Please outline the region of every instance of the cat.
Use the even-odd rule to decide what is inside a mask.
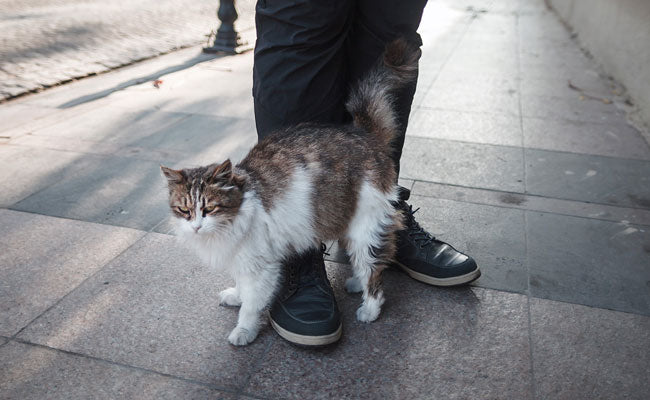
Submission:
[[[237,324],[227,338],[234,345],[250,344],[258,335],[264,309],[270,305],[281,281],[283,259],[316,248],[324,241],[338,239],[350,256],[354,275],[344,284],[349,292],[363,292],[361,305],[356,312],[358,321],[371,322],[378,318],[384,299],[381,283],[381,272],[391,262],[395,252],[395,231],[402,228],[402,214],[393,206],[398,200],[396,168],[392,159],[392,140],[399,132],[392,104],[392,91],[416,80],[420,49],[402,38],[388,44],[378,65],[352,89],[346,107],[353,120],[347,125],[327,125],[304,123],[278,131],[258,143],[238,165],[234,166],[230,160],[202,167],[176,170],[160,166],[168,182],[170,206],[178,235],[183,238],[211,265],[225,268],[234,278],[235,286],[221,291],[219,295],[221,305],[240,306]]]

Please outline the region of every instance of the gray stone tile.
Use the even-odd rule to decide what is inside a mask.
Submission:
[[[513,72],[517,72],[517,59],[516,42],[510,41],[497,40],[494,35],[482,37],[481,41],[476,39],[476,37],[484,34],[479,34],[474,36],[465,36],[462,43],[454,52],[449,60],[445,65],[441,78],[444,80],[445,74],[450,72],[459,73],[465,80],[469,77],[473,78],[487,74],[493,74],[505,77],[513,77]],[[508,78],[507,83],[514,82]],[[505,83],[505,79],[500,83]]]
[[[0,349],[0,399],[63,399],[103,398],[174,399],[184,398],[201,399],[235,399],[235,395],[183,380],[168,377],[149,372],[75,355],[68,354],[50,349],[14,342]]]
[[[83,104],[73,107],[62,109],[32,103],[28,101],[34,97],[38,97],[48,92],[20,99],[17,104],[24,108],[50,110],[43,115],[37,114],[33,115],[29,112],[21,115],[22,122],[11,128],[1,131],[2,135],[14,139],[25,135],[29,135],[39,130],[58,123],[82,116],[87,117],[93,115],[92,111],[96,109],[101,108],[109,104],[105,99]],[[13,103],[3,104],[0,110],[9,105],[13,105]]]
[[[102,157],[86,154],[67,168],[57,182],[13,205],[13,209],[55,216],[129,227],[148,231],[168,214],[166,183],[160,172],[158,163],[118,157]]]
[[[28,341],[156,371],[234,389],[242,385],[252,363],[260,357],[272,335],[269,328],[265,329],[253,344],[241,349],[228,344],[227,335],[236,323],[237,309],[218,306],[218,292],[234,283],[219,272],[202,264],[188,251],[180,247],[174,237],[156,234],[149,234],[81,286],[31,325],[19,337]]]
[[[502,190],[516,192],[524,192],[523,154],[521,149],[517,148],[467,143],[437,139],[407,137],[405,143],[401,160],[401,175],[406,178],[468,186]]]
[[[558,198],[650,209],[650,162],[648,161],[558,152],[526,149],[526,185],[527,193]]]
[[[165,112],[152,108],[139,110],[134,112],[125,112],[124,108],[113,106],[103,106],[86,113],[80,114],[54,124],[31,131],[32,135],[96,142],[105,142],[119,144],[128,144],[137,145],[138,141],[151,137],[156,137],[159,131],[188,117],[187,114]]]
[[[529,87],[542,80],[548,82],[549,88],[558,88],[562,85],[567,85],[569,80],[577,79],[576,83],[581,83],[598,81],[601,77],[593,61],[583,56],[572,42],[554,42],[539,44],[527,43],[525,48],[521,50],[520,57],[522,88],[525,81],[531,81]],[[563,97],[551,92],[545,92],[552,96]],[[602,87],[594,82],[594,86],[589,88]],[[527,94],[543,94],[538,92],[530,93],[527,89]]]
[[[274,340],[268,353],[254,373],[244,392],[248,394],[285,398],[452,398],[531,398],[526,307],[526,298],[520,295],[475,288],[444,290],[434,288],[410,280],[400,273],[389,271],[385,274],[386,304],[378,320],[370,324],[363,324],[355,321],[354,312],[359,303],[359,297],[341,293],[343,281],[348,271],[337,269],[333,271],[331,265],[329,271],[343,313],[344,335],[337,345],[317,350],[305,350],[291,345],[280,339]]]
[[[36,192],[43,189],[64,178],[83,155],[78,153],[57,151],[33,148],[22,146],[2,145],[0,149],[0,162],[3,166],[2,174],[0,174],[0,207],[7,207]]]
[[[523,293],[527,288],[526,253],[523,211],[519,210],[458,202],[414,195],[408,202],[415,208],[420,208],[416,214],[417,221],[437,238],[449,243],[459,250],[465,252],[475,258],[482,272],[482,276],[474,284],[478,286]]]
[[[124,108],[141,107],[155,108],[167,111],[218,116],[254,119],[253,107],[251,71],[239,72],[235,71],[193,68],[172,73],[160,78],[164,82],[158,90],[149,81],[112,94],[109,98],[116,105]]]
[[[595,70],[561,69],[554,71],[556,74],[554,80],[547,77],[541,77],[529,72],[524,73],[525,78],[521,80],[521,91],[523,96],[536,96],[559,97],[573,99],[580,99],[580,95],[585,95],[612,100],[615,93],[618,93],[616,86],[600,77]],[[571,88],[569,83],[574,87],[581,90]]]
[[[615,104],[605,104],[599,100],[591,99],[568,98],[544,96],[534,96],[522,95],[521,101],[522,109],[522,115],[525,117],[534,117],[550,119],[565,119],[573,121],[579,121],[595,123],[625,124],[626,120],[623,112],[617,109]]]
[[[229,157],[234,161],[238,160],[244,157],[257,141],[257,136],[254,121],[249,119],[225,118],[206,115],[193,115],[178,123],[153,134],[134,141],[131,144],[140,148],[179,152],[190,155],[184,162],[199,164],[204,164],[216,162],[220,162]]]
[[[12,336],[42,313],[141,237],[143,233],[135,230],[119,228],[0,209],[0,259],[0,335]]]
[[[650,354],[647,350],[650,346],[650,319],[646,317],[569,304],[536,299],[531,299],[530,309],[536,395],[540,398],[573,399],[611,399],[615,398],[636,399],[646,399],[650,390]]]
[[[0,128],[0,133],[10,129],[30,122],[34,120],[55,112],[55,110],[48,108],[19,103],[5,103],[0,108]]]
[[[512,116],[500,114],[472,113],[435,109],[417,108],[412,111],[408,126],[407,135],[422,137],[454,140],[478,143],[513,146],[522,146],[522,136],[519,118]]]
[[[418,181],[413,184],[412,195],[424,196],[442,199],[459,201],[469,203],[480,204],[565,215],[616,222],[627,221],[636,224],[650,226],[650,210],[635,208],[627,208],[600,204],[550,198],[546,197],[472,188],[468,188],[427,182]]]
[[[527,212],[527,232],[530,278],[530,289],[532,296],[604,308],[650,315],[650,271],[647,267],[650,263],[650,231],[645,227],[630,224],[626,222],[618,223],[539,213]]]
[[[11,144],[25,147],[64,151],[65,152],[86,153],[102,155],[107,155],[118,154],[123,146],[117,144],[64,137],[48,136],[39,136],[27,134],[11,140]]]
[[[526,147],[550,150],[554,150],[626,158],[650,159],[650,149],[645,140],[635,128],[627,124],[614,125],[562,120],[554,120],[534,118],[523,118],[524,142]]]
[[[461,70],[450,70],[444,69],[440,76],[427,92],[420,105],[425,107],[470,112],[500,113],[517,116],[519,115],[519,102],[516,81],[511,77],[502,76],[474,78]]]

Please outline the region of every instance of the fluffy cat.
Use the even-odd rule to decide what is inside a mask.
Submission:
[[[238,165],[233,166],[230,161],[197,168],[177,170],[161,167],[169,186],[169,204],[177,225],[177,233],[195,248],[209,264],[227,269],[237,284],[219,293],[221,305],[240,306],[238,323],[227,339],[234,345],[246,345],[255,339],[259,330],[263,310],[271,303],[280,281],[283,260],[290,255],[318,247],[322,241],[339,239],[349,254],[354,275],[346,281],[346,290],[363,293],[363,301],[356,314],[358,321],[371,322],[377,318],[384,300],[380,275],[395,254],[394,231],[401,227],[402,215],[392,206],[397,200],[397,177],[391,155],[391,142],[398,133],[390,92],[416,79],[420,49],[401,39],[389,43],[380,64],[353,88],[346,107],[353,118],[352,124],[333,126],[305,123],[279,131],[258,143]]]

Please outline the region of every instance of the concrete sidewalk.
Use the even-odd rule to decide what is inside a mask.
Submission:
[[[255,142],[251,89],[252,54],[214,58],[192,48],[0,105],[0,399],[141,398],[360,398],[449,399],[617,398],[646,399],[650,387],[650,148],[638,131],[627,123],[617,85],[601,76],[542,0],[494,2],[439,0],[428,4],[421,28],[424,44],[420,79],[402,162],[402,183],[411,187],[419,221],[442,239],[475,256],[484,273],[471,287],[443,289],[423,285],[394,270],[385,275],[387,301],[382,316],[373,324],[356,323],[353,313],[361,300],[342,289],[350,268],[332,261],[327,268],[343,314],[344,334],[339,344],[315,351],[297,348],[280,339],[268,325],[252,345],[240,349],[229,345],[225,337],[235,324],[237,310],[218,306],[217,293],[230,284],[229,278],[204,266],[169,235],[165,183],[158,169],[160,163],[179,167],[242,157]],[[163,81],[159,89],[151,84],[157,78]]]

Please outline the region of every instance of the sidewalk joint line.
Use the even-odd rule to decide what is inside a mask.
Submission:
[[[419,182],[445,186],[461,188],[471,190],[475,190],[517,195],[522,196],[528,196],[548,200],[555,200],[572,202],[577,203],[616,208],[622,210],[636,210],[646,212],[650,212],[650,209],[631,206],[623,206],[614,204],[593,202],[567,198],[551,197],[539,194],[529,193],[515,192],[497,189],[480,187],[476,187],[450,183],[436,181],[432,181],[404,176],[401,179],[407,179]],[[423,195],[415,193],[413,195],[425,197],[436,197],[431,195]],[[518,208],[511,205],[507,206],[505,205],[502,207],[513,208]],[[453,201],[466,202],[463,200],[455,200]],[[644,224],[632,224],[635,225],[646,225]]]
[[[12,338],[11,340],[25,345],[32,346],[76,357],[84,358],[100,362],[125,368],[158,375],[168,378],[184,381],[190,383],[233,394],[238,394],[232,389],[193,379],[162,372],[148,368],[135,366],[90,355],[57,348],[41,344],[18,338]]]
[[[261,353],[258,357],[256,362],[252,363],[249,367],[248,373],[241,386],[237,394],[240,395],[246,395],[245,392],[254,374],[258,372],[258,368],[265,360],[269,352],[271,347],[275,340],[278,340],[277,336],[269,324],[267,329],[271,330],[271,332],[275,335],[270,337],[269,342],[266,347]]]
[[[411,137],[425,140],[438,141],[462,143],[483,146],[518,149],[523,148],[524,151],[528,150],[549,152],[590,157],[600,157],[617,160],[637,162],[650,163],[650,159],[623,157],[608,155],[575,152],[564,150],[556,150],[533,147],[525,147],[512,145],[477,142],[455,139],[441,138],[426,136],[415,133],[407,133],[406,137]],[[515,118],[514,114],[512,117]]]
[[[128,246],[122,251],[114,257],[109,260],[105,263],[93,273],[84,279],[67,293],[61,297],[46,309],[30,321],[11,337],[12,340],[16,340],[18,335],[24,332],[27,328],[44,315],[53,309],[74,292],[76,291],[88,281],[95,276],[105,269],[108,265],[116,259],[120,257],[126,252],[139,242],[147,235],[145,231],[139,231],[143,233],[140,237]]]

